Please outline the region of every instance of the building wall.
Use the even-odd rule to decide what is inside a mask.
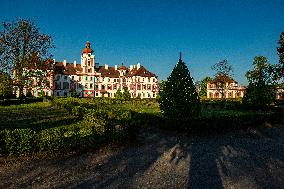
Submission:
[[[231,83],[226,82],[225,86],[223,91],[220,87],[219,89],[216,84],[212,83],[209,82],[207,85],[207,98],[212,99],[221,99],[222,97],[222,93],[224,93],[224,98],[241,98],[244,96],[245,92],[245,88],[241,86],[237,86],[239,85],[235,82]]]

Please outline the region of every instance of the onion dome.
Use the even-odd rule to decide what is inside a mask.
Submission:
[[[87,53],[85,54],[92,53],[93,53],[93,51],[90,47],[90,43],[88,40],[86,43],[86,48],[82,50],[82,54],[84,54]]]

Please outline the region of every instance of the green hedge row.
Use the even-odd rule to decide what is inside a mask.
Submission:
[[[30,129],[20,129],[10,130],[6,129],[0,131],[0,155],[7,155],[18,154],[16,155],[24,154],[28,154],[43,151],[47,151],[66,150],[75,148],[80,149],[87,147],[93,146],[102,142],[103,141],[113,139],[117,139],[120,137],[122,137],[121,132],[117,131],[110,134],[106,135],[107,131],[103,130],[105,129],[99,130],[94,126],[85,127],[63,128],[54,128],[43,130],[39,132],[36,132]]]
[[[34,131],[30,129],[21,129],[9,130],[7,129],[0,131],[0,154],[3,155],[32,153],[42,151],[57,150],[89,147],[102,142],[107,141],[117,140],[135,137],[139,127],[143,126],[148,127],[156,127],[174,130],[178,130],[184,132],[216,132],[244,128],[252,126],[258,126],[265,122],[279,122],[283,121],[283,112],[242,111],[238,110],[230,111],[226,110],[222,111],[212,111],[206,110],[199,116],[193,119],[182,122],[178,120],[169,120],[163,116],[163,114],[155,109],[157,105],[155,101],[138,101],[136,100],[125,102],[112,99],[99,99],[69,98],[54,98],[52,103],[56,106],[67,109],[71,113],[77,116],[80,120],[77,125],[52,128],[40,131]]]
[[[71,101],[69,104],[61,104],[74,114],[77,114],[81,120],[77,125],[52,128],[40,131],[34,131],[31,129],[19,129],[11,130],[7,129],[0,131],[0,155],[25,154],[43,151],[66,150],[74,148],[79,148],[81,149],[85,147],[93,146],[102,142],[124,139],[135,136],[136,132],[137,132],[133,125],[134,125],[132,117],[134,114],[131,110],[127,111],[119,109],[113,109],[101,108],[93,109],[78,105],[77,103],[72,104]]]
[[[283,122],[283,112],[256,112],[250,111],[252,112],[230,111],[232,112],[227,111],[219,112],[213,112],[206,115],[202,115],[191,120],[184,121],[182,122],[178,120],[169,120],[165,118],[160,119],[162,120],[158,126],[162,128],[177,130],[184,132],[196,132],[200,133],[217,132],[221,132],[233,130],[242,129],[250,127],[258,127],[267,122],[272,123],[276,123]]]

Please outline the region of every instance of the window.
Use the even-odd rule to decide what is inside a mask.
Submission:
[[[150,78],[148,78],[148,82],[150,82]]]
[[[88,79],[86,75],[85,80],[86,82]]]
[[[85,89],[88,89],[88,84],[85,84]]]
[[[237,98],[241,96],[240,92],[237,92],[235,95],[236,99]]]
[[[228,95],[229,98],[232,98],[233,97],[232,92],[229,92]]]
[[[102,89],[105,89],[105,85],[102,85]]]
[[[61,82],[55,82],[55,89],[61,89]]]
[[[215,98],[219,98],[219,93],[217,91],[215,94]]]
[[[137,90],[141,90],[141,85],[139,83],[137,86]]]
[[[111,85],[108,85],[107,89],[110,90],[111,90]]]
[[[96,89],[98,89],[98,85],[96,85]]]
[[[116,88],[117,90],[117,85],[115,83],[113,86],[114,91]]]
[[[91,83],[90,85],[90,89],[92,89],[93,88],[93,84]]]
[[[149,83],[147,86],[148,91],[149,90],[151,90],[151,85]]]
[[[59,92],[57,92],[57,96],[60,96]]]
[[[69,83],[67,82],[63,82],[63,89],[69,89]]]
[[[79,81],[81,81],[81,76],[79,76]]]
[[[90,77],[90,81],[92,81],[92,79],[94,78]]]
[[[74,76],[72,76],[72,80],[74,80]]]
[[[155,98],[155,93],[153,93],[153,97]]]
[[[155,82],[155,78],[153,78],[153,82]]]
[[[67,76],[64,76],[64,80],[67,80]]]
[[[88,59],[87,62],[88,62],[88,66],[90,66],[90,59]]]
[[[148,98],[150,98],[150,93],[148,93]]]
[[[98,96],[98,93],[96,93],[96,96]]]

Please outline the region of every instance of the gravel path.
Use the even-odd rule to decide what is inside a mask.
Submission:
[[[129,145],[121,146],[116,146],[112,145],[104,147],[99,150],[80,154],[77,153],[38,159],[28,159],[24,157],[14,159],[0,158],[0,188],[97,188],[216,188],[220,189],[225,188],[284,188],[284,126],[274,126],[256,130],[240,131],[223,134],[196,136],[189,136],[153,129],[141,130],[138,141]]]

